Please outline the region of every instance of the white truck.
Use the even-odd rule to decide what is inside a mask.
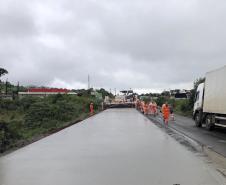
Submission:
[[[221,126],[226,127],[226,66],[222,67],[222,68],[206,73],[205,82],[200,84],[199,85],[196,92],[195,101],[193,112],[193,118],[197,127],[201,127],[203,123],[206,125],[207,130],[212,130],[216,126]]]

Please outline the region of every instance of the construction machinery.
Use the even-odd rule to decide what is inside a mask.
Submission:
[[[136,94],[132,91],[134,90],[123,90],[113,98],[111,100],[109,97],[105,97],[105,107],[108,108],[131,108],[135,107],[135,102]]]

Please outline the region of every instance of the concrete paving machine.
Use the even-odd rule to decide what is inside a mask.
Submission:
[[[120,91],[120,93],[116,95],[113,99],[108,98],[110,97],[105,97],[105,107],[108,108],[131,108],[135,107],[135,93],[131,90],[122,90],[124,91]]]

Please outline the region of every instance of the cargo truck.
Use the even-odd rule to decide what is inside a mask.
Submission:
[[[222,68],[206,73],[205,80],[205,82],[200,84],[199,85],[196,92],[195,98],[195,102],[193,112],[193,118],[197,127],[201,127],[204,123],[207,129],[208,130],[212,130],[215,126],[219,126],[226,127],[226,66],[222,67]]]

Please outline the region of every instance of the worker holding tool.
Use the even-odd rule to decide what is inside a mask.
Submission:
[[[169,119],[170,115],[170,109],[168,104],[166,101],[166,103],[162,105],[162,110],[163,120],[165,125],[168,126]]]

